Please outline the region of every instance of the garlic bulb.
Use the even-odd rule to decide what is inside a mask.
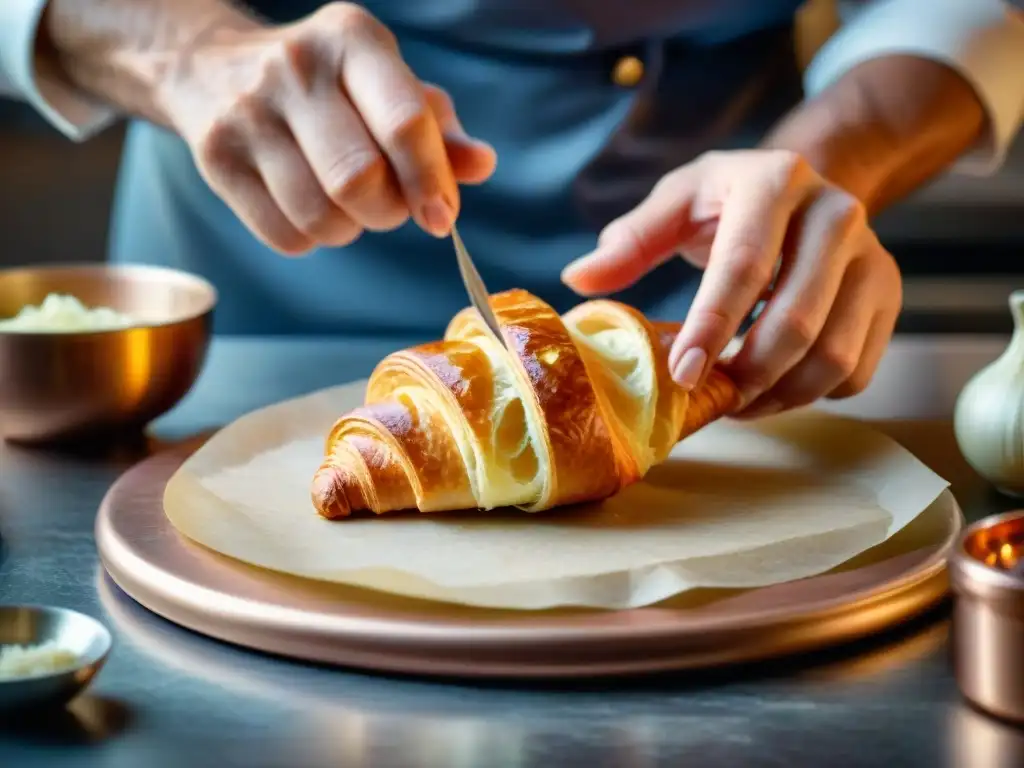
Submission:
[[[970,379],[958,397],[954,417],[954,428],[957,441],[963,456],[976,471],[995,485],[1001,492],[1015,496],[1024,495],[1024,290],[1012,292],[1009,302],[1015,328],[1011,341],[1001,356]]]

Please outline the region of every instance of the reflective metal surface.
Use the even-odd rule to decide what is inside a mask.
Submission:
[[[1001,717],[1024,722],[1024,569],[1020,568],[1020,551],[1024,543],[1024,512],[1016,511],[984,519],[976,523],[965,532],[962,544],[956,548],[950,563],[951,576],[957,597],[953,623],[953,644],[956,675],[964,695],[979,706]]]
[[[712,766],[876,768],[880,766],[985,768],[1022,765],[1020,731],[973,711],[960,697],[950,664],[945,611],[911,622],[886,635],[832,651],[724,671],[668,674],[641,681],[469,685],[350,673],[248,652],[189,632],[146,612],[101,576],[92,531],[98,505],[113,481],[140,459],[253,408],[312,389],[367,375],[382,350],[340,342],[215,340],[208,365],[195,390],[157,426],[149,442],[63,452],[0,445],[0,602],[61,604],[103,619],[115,634],[115,648],[101,674],[64,716],[12,722],[0,717],[0,766],[88,767],[243,766],[254,768],[333,766],[424,768],[523,768],[584,765],[596,768]],[[968,373],[959,357],[947,360],[948,346],[915,339],[912,355],[898,342],[882,368],[883,391],[868,392],[866,413],[883,414],[895,403],[898,413],[947,412],[953,403],[931,395],[949,390]],[[951,429],[945,422],[890,422],[881,426],[948,479],[970,520],[1013,508],[1016,502],[995,497],[958,457]],[[1006,346],[1001,339],[956,347],[974,368]],[[915,377],[933,382],[916,400],[887,400],[884,392]],[[417,341],[402,338],[395,348]]]
[[[196,380],[206,356],[216,295],[212,285],[197,277],[169,269],[141,266],[80,265],[0,270],[0,318],[15,316],[25,305],[39,305],[49,293],[71,294],[90,307],[108,307],[138,319],[141,324],[128,329],[73,333],[33,333],[0,331],[0,434],[7,439],[34,443],[101,434],[120,429],[138,429],[176,405]]]
[[[0,647],[6,644],[29,646],[52,643],[55,648],[75,654],[74,664],[62,670],[18,677],[0,676],[0,716],[26,710],[63,705],[81,692],[101,669],[111,648],[112,639],[108,630],[93,618],[71,610],[46,606],[8,606],[0,606]]]

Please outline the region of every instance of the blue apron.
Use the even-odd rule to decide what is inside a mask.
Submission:
[[[499,155],[498,171],[486,185],[464,189],[459,227],[491,291],[521,286],[563,311],[579,300],[558,281],[563,265],[593,248],[601,226],[640,201],[660,176],[711,148],[750,147],[802,96],[791,31],[800,0],[368,0],[363,4],[397,34],[404,56],[418,76],[448,90],[469,133],[492,143]],[[260,244],[202,181],[182,140],[147,123],[134,123],[129,130],[114,213],[111,259],[165,265],[199,273],[217,285],[221,298],[215,321],[217,333],[330,335],[380,341],[383,353],[397,340],[438,338],[451,316],[467,303],[450,242],[429,237],[410,224],[389,234],[367,233],[349,247],[320,249],[304,259],[285,259]],[[700,275],[677,258],[619,296],[657,318],[683,319]],[[307,15],[321,3],[262,0],[250,4],[262,17],[284,23]],[[640,85],[631,89],[617,86],[610,75],[617,61],[628,54],[642,59],[646,73]]]

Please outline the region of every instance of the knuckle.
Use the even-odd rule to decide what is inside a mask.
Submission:
[[[295,212],[293,223],[302,235],[318,239],[324,233],[330,230],[333,222],[337,215],[337,211],[327,198],[321,195],[304,195],[300,205],[294,207]]]
[[[793,150],[779,149],[769,150],[769,158],[773,167],[777,170],[780,175],[787,180],[795,178],[808,170],[810,166],[801,154]]]
[[[802,312],[790,312],[782,322],[782,330],[784,335],[793,345],[803,349],[809,348],[814,342],[817,335],[817,326],[808,315]]]
[[[694,164],[702,166],[712,166],[720,163],[726,158],[728,153],[722,150],[707,150],[699,155],[694,162]]]
[[[223,118],[232,122],[250,127],[258,127],[266,124],[273,114],[266,101],[260,94],[259,90],[240,93],[229,107]]]
[[[201,168],[205,168],[216,173],[224,170],[234,164],[236,155],[235,148],[238,142],[237,131],[231,121],[223,118],[218,118],[213,121],[196,143],[195,152],[197,163]]]
[[[724,267],[726,278],[729,284],[738,290],[749,291],[759,291],[768,285],[773,276],[774,264],[767,259],[761,247],[745,242],[740,242],[729,246],[729,257]]]
[[[694,175],[694,164],[688,164],[677,168],[662,176],[653,186],[648,199],[665,195],[681,195],[685,193]]]
[[[897,315],[902,311],[904,298],[904,289],[902,275],[898,265],[893,257],[884,251],[884,257],[881,261],[880,268],[880,278],[882,295],[881,300],[891,306],[892,314]]]
[[[846,234],[850,234],[866,225],[867,219],[866,208],[860,200],[845,191],[837,190],[830,197],[828,205],[828,213],[833,227]]]
[[[282,38],[271,50],[265,61],[261,81],[262,88],[273,88],[282,83],[297,84],[304,92],[311,89],[321,59],[316,42],[310,34],[300,31]]]
[[[830,374],[845,381],[849,381],[857,369],[859,358],[857,351],[850,348],[846,345],[828,341],[821,343],[815,352],[815,356],[823,368]]]
[[[767,164],[766,162],[768,182],[779,195],[801,187],[814,172],[810,165],[802,155],[792,150],[775,149],[767,150]]]
[[[394,45],[394,38],[390,31],[371,13],[359,4],[344,2],[334,2],[323,7],[315,15],[323,25],[330,28],[332,35],[337,35],[341,40],[368,39],[390,45]]]
[[[424,83],[424,90],[429,103],[437,111],[444,113],[455,111],[454,102],[450,94],[442,88],[432,83]]]
[[[876,252],[879,263],[880,274],[884,283],[893,293],[902,298],[902,291],[903,285],[902,274],[898,264],[893,256],[886,250],[879,245]]]
[[[858,270],[858,279],[871,286],[872,296],[883,312],[888,311],[897,314],[902,309],[904,288],[901,270],[897,261],[878,241],[874,233],[869,231],[870,238],[867,245],[854,260],[849,269]]]
[[[364,199],[383,192],[387,183],[389,168],[379,153],[363,150],[356,150],[338,158],[322,171],[325,181],[325,187],[328,195],[335,203],[342,204]]]
[[[413,146],[418,143],[420,138],[426,134],[433,116],[426,104],[418,101],[413,101],[394,105],[383,123],[382,128],[385,144],[392,147],[400,147]]]

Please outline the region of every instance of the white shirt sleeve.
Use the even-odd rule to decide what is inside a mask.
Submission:
[[[942,62],[958,72],[972,85],[986,111],[988,128],[982,141],[959,160],[954,170],[981,175],[993,174],[1001,165],[1007,150],[1024,121],[1024,22],[1005,0],[876,0],[845,20],[843,27],[822,47],[805,73],[805,90],[808,96],[815,96],[859,63],[887,55],[914,55]]]
[[[53,125],[72,140],[82,141],[101,130],[117,118],[116,111],[91,98],[64,78],[55,63],[36,55],[37,29],[47,0],[0,0],[0,97],[11,96],[27,101]]]

